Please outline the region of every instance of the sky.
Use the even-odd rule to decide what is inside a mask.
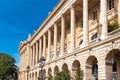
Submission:
[[[20,58],[18,49],[19,47],[20,41],[23,41],[27,39],[29,33],[33,35],[35,29],[36,31],[39,27],[41,25],[48,15],[49,12],[53,10],[53,9],[59,1],[60,0],[0,0],[0,52],[6,53],[10,55],[16,59],[16,65],[19,66],[19,64]]]

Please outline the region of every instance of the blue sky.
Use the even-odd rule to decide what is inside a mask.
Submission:
[[[54,7],[59,1],[60,0],[0,0],[0,52],[3,52],[9,54],[15,58],[17,62],[16,64],[19,65],[19,53],[18,49],[20,41],[23,41],[27,39],[29,33],[32,34],[34,33],[34,30],[38,29],[38,28],[46,18],[47,17],[49,12],[52,11],[52,10]]]

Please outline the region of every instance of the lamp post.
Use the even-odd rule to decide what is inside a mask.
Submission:
[[[30,68],[29,64],[26,68],[27,74],[27,80],[28,80],[28,76]]]
[[[41,68],[40,75],[40,80],[44,80],[44,77],[43,68],[46,60],[42,55],[39,61],[40,63],[40,70]]]

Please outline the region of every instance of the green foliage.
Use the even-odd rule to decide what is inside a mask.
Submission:
[[[83,77],[83,71],[82,73],[81,68],[78,68],[76,72],[76,74],[75,79],[78,80],[84,80],[82,79]]]
[[[4,78],[13,78],[13,77],[15,78],[18,77],[16,76],[17,75],[17,67],[15,66],[15,59],[9,55],[8,54],[0,53],[0,79],[4,79]],[[16,77],[15,76],[16,76]],[[15,79],[16,80],[16,79]]]
[[[116,22],[112,24],[109,23],[108,26],[108,32],[114,31],[115,30],[119,28],[120,28],[120,25]]]
[[[55,77],[54,80],[70,80],[70,75],[68,70],[63,70],[62,72],[58,72]]]
[[[48,80],[52,80],[53,78],[54,77],[50,74],[49,73]]]
[[[38,77],[38,80],[40,80],[40,77]]]

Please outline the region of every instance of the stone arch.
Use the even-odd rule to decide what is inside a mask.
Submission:
[[[86,72],[87,78],[86,76],[87,79],[85,80],[98,80],[98,63],[97,65],[98,61],[97,58],[94,56],[89,56],[86,62]]]
[[[65,62],[62,67],[62,70],[68,70],[68,66]]]
[[[42,73],[43,73],[43,79],[45,80],[46,78],[46,70],[44,69]]]
[[[40,71],[36,74],[39,74],[38,78],[39,76],[41,78],[42,76],[44,80],[46,77],[46,70],[44,69],[42,70],[38,70]]]
[[[56,74],[60,71],[59,70],[58,66],[55,66],[54,70],[54,74]]]
[[[52,77],[53,77],[52,74],[52,70],[49,66],[47,74],[47,78]]]
[[[71,74],[73,79],[74,79],[76,75],[76,72],[79,68],[80,70],[80,62],[77,60],[75,60],[72,64],[72,74]]]
[[[52,75],[52,69],[50,67],[48,70],[48,75]]]
[[[120,80],[120,50],[118,49],[114,49],[110,51],[109,52],[106,56],[106,60],[105,58],[106,62],[106,79],[109,80],[114,80],[112,79],[116,80]]]
[[[75,69],[80,67],[80,62],[77,60],[75,60],[72,65],[72,69]]]

